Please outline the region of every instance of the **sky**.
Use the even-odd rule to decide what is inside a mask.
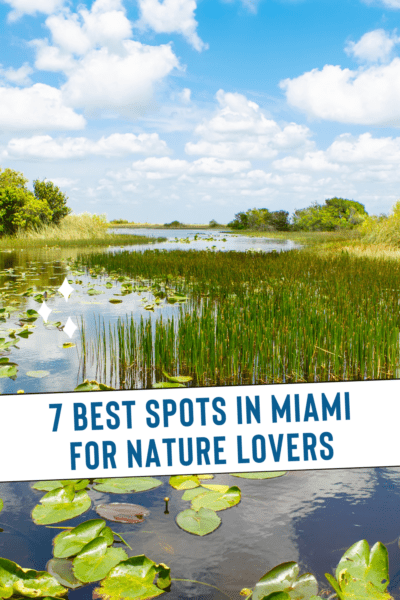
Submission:
[[[71,0],[0,0],[0,166],[23,172],[32,190],[33,179],[50,179],[66,194],[72,211],[106,214],[109,220],[121,218],[136,222],[165,223],[176,219],[185,223],[230,222],[236,213],[253,207],[292,211],[335,196],[362,202],[370,214],[388,213],[400,194],[400,0],[97,0],[82,3]]]

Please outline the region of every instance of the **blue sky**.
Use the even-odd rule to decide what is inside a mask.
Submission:
[[[370,213],[388,212],[400,195],[400,0],[98,0],[80,3],[66,0],[0,0],[0,165],[21,171],[31,180],[49,178],[62,188],[75,212],[106,213],[109,219],[122,218],[142,222],[162,223],[178,219],[184,222],[201,223],[214,219],[226,223],[239,211],[254,207],[293,210],[337,195],[362,202]]]

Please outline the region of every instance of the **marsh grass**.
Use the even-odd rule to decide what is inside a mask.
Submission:
[[[125,235],[119,235],[108,232],[108,226],[105,217],[88,213],[77,214],[69,215],[62,220],[59,226],[50,224],[28,230],[20,230],[15,236],[5,236],[0,239],[0,248],[6,249],[11,248],[32,248],[40,246],[56,246],[60,247],[87,246],[131,245],[138,244],[153,243],[165,238],[156,239],[143,236]]]
[[[131,277],[135,282],[145,278],[161,288],[188,295],[191,300],[182,305],[176,317],[138,318],[130,314],[110,327],[99,321],[96,336],[86,343],[87,358],[98,363],[101,373],[113,385],[128,388],[147,387],[163,378],[161,372],[194,376],[194,385],[218,385],[380,379],[397,377],[399,365],[399,337],[400,265],[378,257],[374,259],[353,256],[347,252],[321,254],[310,251],[253,254],[230,252],[167,251],[147,251],[135,253],[135,261],[127,251],[110,256],[98,254],[82,258],[82,265],[94,269],[104,269]]]

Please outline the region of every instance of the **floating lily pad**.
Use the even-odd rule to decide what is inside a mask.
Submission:
[[[274,472],[265,472],[243,473],[231,473],[232,476],[246,479],[261,480],[269,479],[284,476],[288,471],[276,471]]]
[[[34,378],[42,378],[46,377],[51,374],[49,373],[51,372],[43,370],[40,370],[36,371],[30,371],[26,372],[26,376],[28,376]]]
[[[189,298],[185,296],[181,296],[175,295],[173,296],[169,296],[167,299],[168,303],[175,304],[173,303],[177,303],[186,302]]]
[[[177,383],[167,382],[159,382],[152,385],[153,390],[154,389],[174,388],[184,388],[185,386],[181,384]]]
[[[106,526],[106,522],[102,519],[93,519],[80,524],[72,530],[63,531],[54,538],[53,542],[54,548],[53,553],[56,558],[68,558],[77,554],[91,541],[98,537],[104,538],[108,546],[112,545],[114,541],[114,537],[110,528]]]
[[[118,564],[129,557],[123,549],[117,548],[108,548],[105,538],[98,537],[87,544],[86,544],[73,561],[73,572],[76,578],[85,583],[93,582],[102,579]]]
[[[0,512],[3,508],[4,504],[2,499],[0,499]]]
[[[113,298],[109,299],[109,302],[115,304],[124,302],[120,299],[116,298]]]
[[[0,378],[10,377],[11,378],[16,377],[18,372],[16,366],[4,365],[0,365]]]
[[[187,501],[191,501],[198,495],[207,493],[207,489],[206,491],[203,486],[195,488],[187,490],[186,490],[182,496],[182,500]]]
[[[166,373],[163,370],[163,375],[170,381],[176,383],[185,383],[189,382],[193,380],[193,377],[189,376],[171,376]]]
[[[108,503],[110,504],[99,505],[95,507],[96,512],[104,519],[115,522],[130,523],[139,523],[144,521],[144,519],[151,513],[148,509],[142,506],[125,503]]]
[[[252,595],[252,600],[261,600],[265,598],[275,598],[274,594],[281,592],[286,592],[291,600],[299,599],[310,600],[318,594],[318,584],[314,576],[308,573],[298,577],[299,568],[296,562],[286,562],[275,567],[263,576],[256,585]],[[360,600],[364,597],[360,596]]]
[[[41,481],[35,482],[32,488],[37,490],[44,491],[51,491],[58,488],[67,486],[72,485],[76,491],[86,488],[89,483],[89,479],[84,479],[82,480],[61,480]]]
[[[88,391],[109,390],[114,390],[115,388],[106,385],[98,382],[94,380],[90,381],[88,380],[84,380],[84,382],[76,387],[73,391]]]
[[[98,491],[108,493],[128,493],[146,491],[158,487],[162,485],[162,481],[149,477],[135,477],[133,478],[122,478],[100,479],[96,479],[93,488]]]
[[[64,596],[68,590],[64,587],[53,577],[47,572],[30,569],[24,569],[14,562],[0,557],[0,598],[9,598],[12,596],[22,596],[32,598],[44,598],[50,596],[56,598]]]
[[[203,495],[200,495],[193,499],[191,506],[194,510],[198,510],[203,507],[216,511],[224,510],[239,504],[241,497],[241,492],[239,488],[235,486],[233,486],[223,493],[219,492],[208,492]]]
[[[171,476],[169,480],[169,484],[175,489],[182,490],[186,490],[195,488],[201,485],[199,479],[196,475],[183,475],[181,476]]]
[[[63,343],[62,348],[67,349],[71,348],[76,347],[76,344],[72,342],[65,342],[67,343]]]
[[[208,535],[217,529],[221,523],[221,519],[213,510],[206,508],[200,508],[200,510],[196,511],[192,509],[187,509],[179,513],[176,518],[176,521],[179,527],[180,527],[189,533],[200,536]]]
[[[227,492],[229,490],[229,486],[227,485],[204,484],[201,484],[202,488],[204,488],[210,491],[214,492],[218,492],[223,494]]]
[[[171,584],[170,570],[166,565],[162,564],[158,565],[143,555],[139,555],[128,559],[122,562],[115,567],[101,583],[99,588],[94,588],[93,597],[105,600],[144,600],[156,597],[162,594]],[[158,574],[156,584],[153,583]]]
[[[94,289],[95,288],[90,288],[89,290],[88,288],[87,294],[90,296],[99,295],[103,293],[102,291]]]
[[[49,492],[40,499],[40,504],[36,505],[32,512],[32,517],[35,523],[41,525],[47,525],[69,520],[83,513],[91,507],[91,500],[87,493],[83,490],[75,492],[73,485],[55,489]]]
[[[84,584],[74,576],[73,571],[72,561],[66,559],[54,558],[48,562],[46,567],[48,572],[62,585],[68,588],[72,589],[76,589],[82,586]]]

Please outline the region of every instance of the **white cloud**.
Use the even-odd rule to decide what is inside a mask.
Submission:
[[[280,82],[280,86],[286,93],[286,97],[289,104],[307,113],[310,117],[346,123],[363,124],[378,124],[400,116],[400,59],[395,57],[390,64],[371,67],[354,71],[331,65],[326,65],[322,70],[314,69],[294,79],[286,79]]]
[[[191,90],[188,88],[184,88],[178,95],[182,103],[186,104],[190,103],[191,99]]]
[[[200,51],[208,48],[208,45],[203,42],[199,37],[196,31],[198,25],[194,15],[197,5],[196,0],[138,0],[141,16],[140,21],[136,24],[140,27],[149,27],[157,33],[181,33],[195,49]]]
[[[35,67],[40,70],[55,72],[67,72],[72,70],[74,66],[74,60],[72,55],[64,51],[60,50],[60,48],[53,46],[49,46],[47,40],[33,40],[30,44],[36,48],[36,54]]]
[[[280,151],[310,146],[309,138],[311,133],[307,127],[293,123],[282,128],[274,121],[266,118],[257,104],[249,100],[243,95],[236,93],[229,93],[219,90],[216,96],[220,107],[215,116],[196,127],[195,132],[201,139],[196,143],[188,142],[185,147],[186,153],[190,155],[200,155],[213,156],[221,158],[273,158]]]
[[[17,69],[10,67],[4,70],[0,64],[0,77],[14,84],[19,85],[28,85],[32,83],[29,75],[33,74],[33,70],[26,62],[24,65]]]
[[[8,16],[8,21],[15,21],[23,15],[25,14],[34,15],[38,12],[47,14],[51,14],[62,8],[64,4],[64,0],[5,0],[13,9]]]
[[[90,155],[113,157],[114,156],[124,156],[132,154],[165,154],[169,152],[167,145],[156,133],[135,135],[130,133],[122,134],[116,133],[107,137],[103,137],[96,141],[83,137],[71,138],[73,137],[55,139],[48,135],[36,136],[29,138],[14,138],[9,141],[3,153],[3,158],[26,159],[31,158],[53,160],[81,158]]]
[[[85,119],[63,103],[61,91],[44,84],[35,84],[32,86],[24,89],[5,87],[0,87],[0,131],[20,131],[50,129],[61,130],[71,130],[82,129],[85,125]]]
[[[381,4],[382,4],[388,8],[395,9],[399,9],[400,7],[400,0],[381,0]],[[366,4],[370,4],[375,3],[374,0],[363,0]]]
[[[133,116],[146,112],[152,97],[154,85],[168,75],[178,64],[178,60],[169,45],[155,46],[147,46],[135,41],[127,40],[123,42],[124,54],[118,55],[111,52],[105,47],[98,50],[92,50],[76,63],[75,67],[71,72],[67,81],[61,88],[64,98],[67,104],[74,107],[81,107],[87,110],[98,109],[106,109]]]
[[[390,35],[382,29],[377,29],[363,35],[357,43],[350,41],[345,48],[345,51],[348,55],[353,56],[360,61],[373,62],[387,62],[391,57],[395,45],[400,42],[400,38],[394,34]]]

